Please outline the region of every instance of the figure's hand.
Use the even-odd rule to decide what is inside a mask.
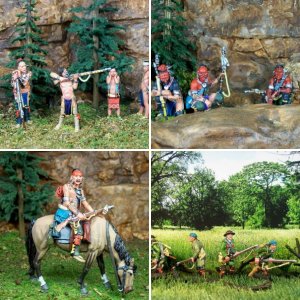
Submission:
[[[161,96],[171,96],[172,95],[170,91],[168,90],[162,90],[161,94],[163,95]]]
[[[151,94],[152,94],[153,97],[160,96],[159,91],[157,90],[152,90]]]
[[[85,220],[86,219],[85,215],[80,212],[79,212],[77,216],[79,219],[80,220]]]
[[[196,262],[195,261],[194,257],[192,257],[191,260],[192,263]]]
[[[18,70],[16,71],[14,71],[13,74],[13,80],[17,80],[17,79],[20,75]]]
[[[228,256],[227,255],[224,259],[225,262],[229,262],[230,261],[230,257]]]
[[[79,77],[79,74],[74,74],[73,77],[75,81],[77,81]]]
[[[28,73],[29,78],[31,78],[32,74],[32,72],[30,70]]]

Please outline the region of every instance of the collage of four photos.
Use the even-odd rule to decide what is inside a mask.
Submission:
[[[192,0],[64,0],[0,0],[0,159],[0,299],[165,299],[195,300],[200,299],[298,299],[300,294],[300,136],[297,122],[300,109],[300,2],[293,0]]]

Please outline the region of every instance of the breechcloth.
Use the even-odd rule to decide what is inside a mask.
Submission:
[[[140,106],[144,107],[144,105],[143,92],[141,89],[138,94],[138,97]]]
[[[29,100],[28,93],[23,93],[21,94],[24,106],[23,109],[24,117],[24,121],[26,122],[30,120],[30,113]],[[18,124],[22,124],[22,117],[21,119],[19,108],[17,102],[15,103],[16,113],[16,123]]]
[[[111,109],[119,109],[120,107],[120,97],[109,97],[108,95],[108,108]]]
[[[56,221],[59,223],[62,223],[63,222],[72,215],[72,212],[70,210],[66,210],[59,208],[58,209],[55,214],[54,219]]]
[[[68,100],[69,99],[64,99],[64,109],[65,107],[64,111],[65,115],[71,115],[72,113],[72,99]]]
[[[76,98],[74,97],[71,99],[64,99],[62,96],[61,107],[61,113],[59,113],[63,116],[68,115],[72,115],[72,114],[76,116],[78,113]]]

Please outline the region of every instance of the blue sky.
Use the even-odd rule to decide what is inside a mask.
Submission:
[[[204,164],[207,168],[212,169],[215,173],[217,180],[226,180],[232,175],[242,170],[243,167],[251,163],[266,161],[283,163],[291,157],[289,155],[290,151],[285,151],[273,150],[263,151],[265,150],[258,151],[246,150],[248,151],[234,150],[230,150],[228,151],[200,151],[204,160]],[[193,170],[198,164],[190,164],[189,167],[189,172],[193,172]]]

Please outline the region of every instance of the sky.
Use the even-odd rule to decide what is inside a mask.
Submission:
[[[291,157],[289,155],[290,151],[269,150],[267,151],[256,151],[250,150],[248,151],[230,150],[228,151],[200,151],[202,155],[204,162],[204,166],[214,171],[217,181],[226,180],[232,175],[242,170],[244,166],[257,162],[267,161],[274,162],[283,163]],[[197,167],[197,164],[191,164],[188,171],[193,172],[194,168]]]

